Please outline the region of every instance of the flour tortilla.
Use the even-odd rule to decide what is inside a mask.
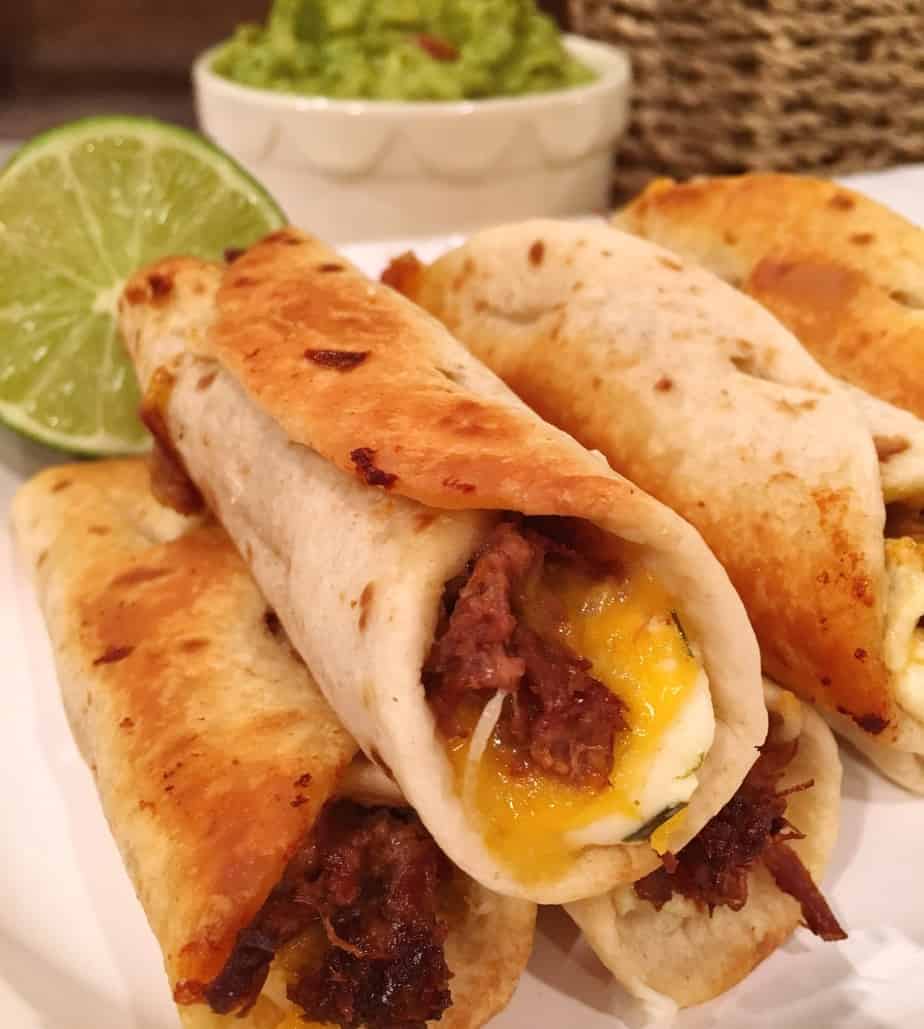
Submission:
[[[687,259],[696,262],[754,297],[790,330],[829,373],[853,386],[853,399],[864,412],[880,456],[885,501],[924,504],[924,387],[917,371],[924,359],[924,231],[894,212],[863,195],[826,180],[770,172],[740,176],[698,179],[690,184],[658,179],[614,219],[613,225],[664,246]]]
[[[636,896],[631,886],[623,886],[611,894],[570,904],[568,910],[602,961],[630,993],[647,1000],[652,989],[684,1007],[710,1000],[734,986],[789,937],[802,920],[798,902],[779,889],[765,866],[758,864],[749,873],[749,901],[737,912],[721,906],[710,915],[685,897],[675,897],[659,911]],[[799,738],[798,749],[780,782],[783,789],[813,779],[813,788],[789,796],[786,816],[806,837],[789,844],[819,884],[836,842],[839,822],[841,769],[836,743],[824,721],[810,708],[768,682],[767,695],[770,710],[783,710],[785,739]]]
[[[214,521],[181,517],[153,501],[143,461],[131,460],[59,466],[43,472],[18,492],[12,514],[20,549],[34,576],[56,661],[62,695],[76,741],[95,778],[106,817],[163,955],[171,988],[181,996],[212,980],[228,959],[238,931],[250,923],[330,796],[340,794],[376,801],[369,775],[354,763],[358,748],[336,719],[303,663],[265,620],[267,605],[226,535]],[[446,950],[454,1002],[438,1025],[469,1029],[480,1026],[507,1003],[530,953],[535,909],[527,902],[499,897],[468,880],[465,910],[452,915]],[[215,1016],[204,1004],[180,1005],[187,1029],[227,1026],[270,1029],[296,1008],[285,1000],[263,995],[246,1018]]]
[[[918,372],[924,358],[924,231],[868,197],[829,181],[803,176],[760,173],[742,176],[706,178],[683,184],[667,179],[656,180],[613,221],[615,225],[668,247],[741,288],[774,314],[830,373],[854,386],[854,400],[865,413],[879,453],[885,501],[924,505],[924,383]],[[920,756],[874,740],[836,712],[828,721],[889,778],[917,792],[924,792],[924,761]]]
[[[706,271],[659,247],[606,226],[539,220],[483,231],[427,268],[399,261],[390,274],[393,281],[442,321],[539,413],[605,455],[614,468],[687,518],[698,528],[726,569],[744,601],[761,645],[766,674],[818,705],[878,766],[910,788],[921,788],[918,766],[924,747],[924,724],[897,704],[884,655],[884,621],[887,590],[883,535],[885,497],[909,501],[921,493],[924,446],[920,423],[908,413],[847,389],[822,369],[783,326],[755,302]],[[901,432],[907,436],[908,451],[878,462],[876,444]]]
[[[273,234],[227,268],[188,259],[168,260],[139,273],[126,287],[120,306],[120,325],[144,386],[157,394],[168,368],[173,386],[158,408],[171,443],[240,550],[334,709],[367,755],[396,781],[443,850],[471,876],[496,891],[549,904],[591,895],[640,877],[659,860],[646,842],[586,848],[558,878],[529,883],[497,861],[461,802],[421,684],[421,667],[432,643],[443,584],[461,570],[502,511],[577,517],[597,528],[601,553],[617,538],[637,544],[643,560],[678,599],[685,626],[702,650],[716,717],[716,734],[691,801],[687,832],[691,837],[734,792],[752,762],[766,728],[756,647],[742,607],[717,561],[689,525],[609,469],[604,461],[537,417],[430,317],[386,287],[375,285],[321,243],[292,229]],[[362,355],[348,370],[328,366],[311,356],[340,350]],[[370,458],[390,488],[367,484],[357,472],[357,453]]]
[[[702,179],[687,183],[657,179],[619,215],[617,224],[698,262],[751,294],[785,324],[829,372],[874,395],[924,418],[924,381],[918,372],[924,362],[924,231],[881,204],[833,182],[801,176],[762,173],[735,177]]]

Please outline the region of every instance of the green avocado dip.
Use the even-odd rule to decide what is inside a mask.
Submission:
[[[274,0],[266,25],[242,24],[213,58],[212,69],[222,76],[248,86],[308,96],[348,99],[423,101],[450,101],[474,98],[514,96],[573,87],[593,80],[597,74],[568,53],[555,23],[537,10],[534,0]]]

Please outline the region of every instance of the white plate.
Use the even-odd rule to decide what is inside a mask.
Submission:
[[[100,810],[90,775],[79,759],[60,706],[47,641],[29,586],[16,569],[6,518],[0,528],[0,650],[4,668],[0,758],[0,1029],[174,1029],[178,1024],[162,970],[160,952],[148,930]],[[924,805],[874,776],[846,754],[842,834],[824,887],[851,938],[840,945],[822,944],[802,930],[739,987],[719,1000],[679,1016],[678,1029],[826,1029],[898,1029],[920,1024],[924,1011],[924,892],[919,885],[924,863]],[[542,912],[535,952],[512,1005],[492,1025],[498,1029],[545,1027],[628,1029],[642,1025],[646,1015],[625,1000],[560,910]],[[6,511],[16,487],[30,474],[58,457],[0,430],[0,507]],[[862,178],[858,185],[924,224],[924,167]],[[402,246],[397,244],[352,247],[352,256],[373,274]],[[418,249],[427,258],[447,243],[429,241]]]

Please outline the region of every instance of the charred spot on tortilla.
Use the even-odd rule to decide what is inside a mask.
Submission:
[[[137,585],[156,580],[171,574],[172,569],[161,567],[156,567],[137,566],[117,575],[110,583],[111,588]]]
[[[51,492],[56,493],[60,492],[68,488],[72,485],[72,481],[68,479],[59,479],[51,488]]]
[[[197,380],[196,387],[197,391],[203,391],[209,388],[216,380],[218,373],[218,369],[216,368],[205,373]]]
[[[888,295],[891,300],[897,304],[916,310],[921,310],[924,306],[924,300],[919,296],[914,298],[909,292],[899,289],[889,291]]]
[[[454,477],[450,476],[442,480],[442,485],[447,488],[455,490],[464,493],[470,493],[475,491],[476,485],[462,481]]]
[[[263,614],[263,622],[264,626],[271,636],[279,638],[283,631],[281,622],[277,614],[273,609],[268,607]]]
[[[350,458],[355,466],[357,474],[370,486],[382,487],[387,490],[391,488],[397,480],[397,475],[382,470],[375,463],[376,450],[367,447],[355,448],[350,453]]]
[[[879,435],[874,435],[873,439],[877,455],[879,461],[885,463],[893,457],[905,452],[910,449],[911,445],[907,438],[897,435],[891,435],[887,436]]]
[[[224,250],[224,259],[226,263],[231,264],[241,257],[246,252],[245,248],[235,247],[229,247]]]
[[[123,646],[111,645],[105,649],[103,653],[92,662],[94,666],[110,664],[119,662],[129,657],[135,648],[132,646]]]
[[[346,270],[344,265],[336,262],[326,262],[318,265],[317,270],[322,273],[334,273]]]
[[[852,592],[856,599],[867,606],[872,606],[875,601],[870,582],[868,578],[864,576],[858,576],[853,580],[852,587]]]
[[[544,259],[545,253],[545,243],[541,240],[536,240],[531,245],[528,251],[528,258],[530,265],[537,267],[541,265]]]
[[[150,289],[150,293],[151,297],[155,302],[162,301],[172,293],[174,285],[173,279],[171,275],[162,273],[150,273],[147,277],[147,282]]]
[[[108,535],[111,531],[109,527],[104,525],[97,525],[90,525],[87,530],[89,534],[100,536]]]
[[[657,258],[658,263],[663,267],[675,271],[683,271],[683,265],[675,259],[660,255]]]
[[[369,355],[369,351],[357,351],[318,349],[309,349],[304,350],[304,358],[320,366],[340,371],[349,371],[357,367],[365,361]]]
[[[792,401],[787,398],[779,397],[774,402],[774,406],[783,413],[797,415],[814,410],[817,405],[817,401],[811,398],[798,401]]]
[[[883,732],[890,724],[888,719],[876,714],[859,715],[852,715],[853,719],[862,730],[872,735],[877,735]]]
[[[673,381],[668,375],[662,375],[655,383],[654,390],[661,392],[669,392],[673,387]],[[598,378],[594,380],[595,384],[602,384],[602,380]]]
[[[190,654],[200,652],[208,647],[210,643],[208,639],[200,637],[195,637],[182,640],[179,644],[179,649],[186,654]]]
[[[358,601],[360,612],[358,623],[358,627],[361,633],[366,630],[375,592],[375,583],[369,582],[364,587],[361,593]]]
[[[294,785],[299,788],[306,788],[311,783],[312,779],[311,773],[305,772],[295,780]]]
[[[855,205],[855,200],[849,194],[843,193],[836,193],[829,199],[828,204],[832,209],[843,211],[851,210]]]
[[[729,360],[738,372],[756,379],[767,380],[769,377],[763,373],[757,364],[754,354],[750,350],[733,354],[729,356]]]
[[[420,533],[427,529],[436,521],[438,516],[432,512],[425,511],[416,513],[414,517],[415,532]]]

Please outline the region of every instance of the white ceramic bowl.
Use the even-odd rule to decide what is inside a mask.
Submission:
[[[437,233],[536,215],[565,215],[591,211],[606,206],[614,145],[627,121],[630,76],[629,61],[620,49],[568,35],[567,49],[599,73],[597,79],[583,87],[519,97],[456,102],[347,101],[300,97],[238,85],[210,71],[215,47],[198,57],[193,72],[198,118],[203,131],[250,170],[275,196],[293,223],[336,242]]]

